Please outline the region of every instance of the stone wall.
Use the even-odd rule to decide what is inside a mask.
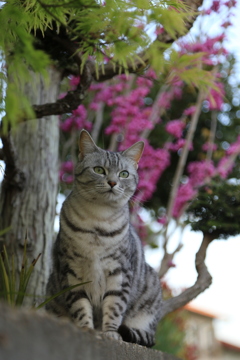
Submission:
[[[107,339],[101,334],[92,330],[88,330],[84,331],[79,329],[67,319],[59,319],[44,313],[34,310],[18,309],[14,309],[4,304],[0,304],[0,360],[129,360],[177,360],[176,357],[157,351],[133,344]]]

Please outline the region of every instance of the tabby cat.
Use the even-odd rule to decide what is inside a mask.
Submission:
[[[161,292],[159,279],[157,274],[145,261],[141,242],[129,221],[129,212],[128,203],[136,190],[138,181],[137,167],[145,145],[141,141],[136,143],[125,151],[116,153],[103,150],[98,148],[87,131],[82,130],[79,140],[79,160],[76,166],[74,187],[72,191],[63,204],[60,217],[60,230],[54,246],[53,257],[53,269],[48,282],[47,289],[48,295],[53,295],[69,286],[89,281],[89,283],[75,288],[49,302],[45,309],[60,316],[65,315],[69,316],[77,326],[100,329],[109,337],[150,347],[154,345],[154,337],[161,310]]]

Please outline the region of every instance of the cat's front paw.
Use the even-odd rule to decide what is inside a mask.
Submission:
[[[114,331],[104,331],[103,334],[107,336],[105,337],[109,337],[108,338],[120,341],[122,341],[122,337],[121,336],[118,332]]]

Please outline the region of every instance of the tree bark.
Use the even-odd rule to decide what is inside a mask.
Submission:
[[[195,264],[198,275],[197,279],[194,285],[190,287],[185,290],[179,295],[168,299],[163,302],[163,306],[161,315],[161,319],[171,312],[172,312],[182,307],[195,298],[204,291],[210,286],[212,282],[212,278],[205,263],[205,260],[208,246],[216,237],[209,234],[204,234],[202,242],[198,251],[195,258]]]
[[[42,254],[36,265],[29,284],[28,291],[29,296],[25,300],[26,305],[41,301],[39,297],[45,294],[46,283],[50,269],[50,250],[54,236],[53,229],[55,214],[56,199],[58,187],[58,163],[59,129],[57,116],[49,116],[44,118],[29,121],[19,124],[3,142],[3,149],[6,165],[6,175],[2,184],[0,203],[0,229],[11,227],[3,239],[9,254],[14,253],[16,267],[19,271],[21,267],[25,238],[27,241],[27,254],[29,260],[33,260],[40,253]],[[49,70],[49,81],[46,82],[32,74],[32,82],[26,85],[25,92],[32,103],[41,105],[50,102],[55,102],[58,96],[61,74],[56,68],[52,67]]]

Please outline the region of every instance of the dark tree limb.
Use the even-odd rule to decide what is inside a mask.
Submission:
[[[61,99],[59,99],[54,103],[50,103],[39,105],[33,105],[33,109],[35,113],[35,118],[41,118],[46,116],[55,115],[60,115],[65,114],[71,112],[77,108],[82,102],[86,95],[86,91],[91,84],[92,80],[92,63],[89,61],[87,61],[84,67],[83,71],[81,75],[81,82],[77,88],[77,89],[73,91],[69,91],[65,97]]]
[[[85,95],[82,89],[78,89],[74,91],[69,91],[65,97],[56,101],[55,103],[48,103],[40,105],[33,105],[33,109],[37,118],[41,118],[46,116],[55,115],[60,115],[72,112],[74,110],[81,104],[83,99],[84,99]]]
[[[209,234],[205,234],[202,241],[201,245],[196,255],[195,264],[198,275],[197,279],[194,285],[184,291],[179,295],[175,297],[168,299],[163,302],[162,313],[161,318],[165,317],[169,313],[182,307],[195,298],[201,293],[207,289],[212,283],[212,278],[205,264],[206,252],[209,245],[215,238]]]

